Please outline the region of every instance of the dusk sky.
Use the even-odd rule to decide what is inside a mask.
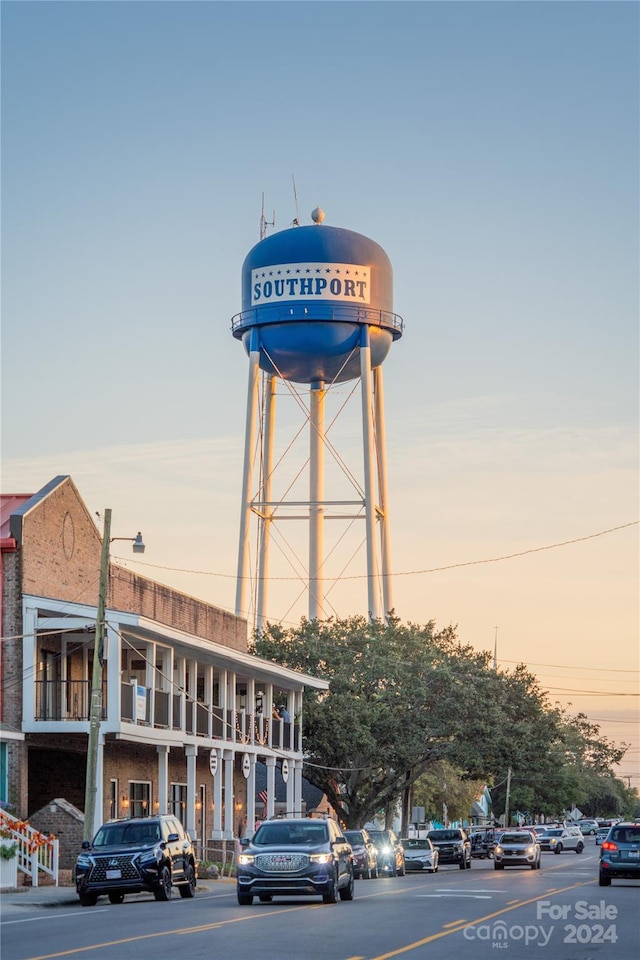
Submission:
[[[140,563],[120,542],[111,551],[132,569],[231,611],[234,607],[248,360],[229,330],[231,317],[241,310],[241,263],[258,238],[263,193],[270,232],[290,227],[296,215],[292,176],[302,224],[319,204],[329,224],[362,233],[383,246],[394,268],[394,308],[406,324],[384,365],[395,611],[403,621],[457,624],[460,641],[497,654],[504,670],[525,661],[555,701],[587,713],[611,739],[634,741],[619,772],[640,788],[638,488],[639,310],[639,5],[625,2],[129,2],[2,2],[2,492],[33,493],[58,474],[71,474],[91,513],[113,508],[113,536],[143,535],[148,548]],[[270,618],[294,624],[306,611],[306,601],[274,557]],[[367,612],[362,550],[331,597],[337,616]],[[359,406],[341,413],[336,439],[355,468],[362,457]],[[283,419],[295,419],[282,389]],[[342,404],[354,385],[345,384],[335,398]]]

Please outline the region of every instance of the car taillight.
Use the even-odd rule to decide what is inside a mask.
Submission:
[[[618,850],[617,844],[611,841],[605,840],[601,845],[603,850],[609,850],[611,851]]]

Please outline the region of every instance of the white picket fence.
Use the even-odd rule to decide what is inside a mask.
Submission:
[[[7,839],[18,844],[16,853],[18,869],[31,878],[32,887],[37,887],[40,871],[52,877],[56,886],[58,885],[59,841],[39,832],[5,810],[0,810],[0,828],[6,831],[11,835]]]

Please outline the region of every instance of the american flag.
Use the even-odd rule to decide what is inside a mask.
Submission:
[[[266,806],[268,797],[267,791],[265,790],[264,790],[260,792],[258,799]]]

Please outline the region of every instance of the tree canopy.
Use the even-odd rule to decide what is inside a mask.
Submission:
[[[453,625],[437,630],[433,621],[424,625],[404,624],[394,617],[387,623],[357,616],[326,621],[304,620],[294,629],[272,624],[252,640],[255,655],[330,681],[328,692],[306,691],[303,722],[304,776],[325,793],[340,818],[351,828],[358,828],[380,812],[393,809],[401,794],[424,774],[437,775],[445,761],[476,789],[478,783],[497,784],[505,780],[508,767],[514,772],[511,809],[558,810],[576,798],[585,773],[612,778],[611,766],[624,752],[598,737],[596,728],[584,719],[571,721],[549,704],[535,677],[522,664],[510,673],[494,670],[488,652],[480,652],[458,641]]]

